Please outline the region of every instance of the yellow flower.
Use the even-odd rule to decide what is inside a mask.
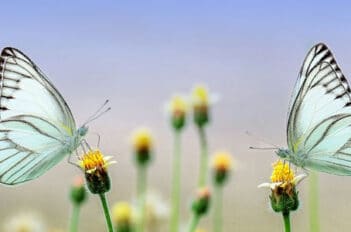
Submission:
[[[280,182],[292,182],[295,176],[295,175],[294,171],[290,168],[290,164],[289,163],[279,160],[273,164],[273,171],[271,177],[270,176],[271,181],[275,183]]]
[[[46,232],[47,230],[46,226],[43,221],[41,217],[35,214],[28,212],[23,212],[18,214],[17,214],[6,220],[5,219],[4,231],[7,232]]]
[[[188,109],[187,103],[184,97],[183,97],[179,95],[174,95],[168,105],[167,110],[170,114],[171,123],[174,129],[176,130],[180,130],[183,128],[184,128],[186,121],[186,116]]]
[[[132,142],[135,150],[137,151],[141,150],[145,150],[145,149],[149,150],[152,148],[153,142],[150,130],[146,128],[139,128],[133,133],[132,138]]]
[[[192,97],[194,106],[208,106],[209,104],[209,98],[208,89],[203,85],[199,85],[195,86],[192,92]]]
[[[84,171],[89,173],[93,173],[94,172],[98,169],[101,169],[106,171],[108,166],[113,163],[114,163],[114,161],[110,162],[109,161],[112,157],[110,156],[104,157],[100,150],[96,149],[98,150],[90,150],[85,154],[83,155],[82,159],[79,163],[79,164]]]
[[[213,159],[213,168],[217,171],[228,171],[231,169],[232,165],[232,159],[231,155],[227,152],[216,152]]]
[[[108,175],[107,168],[110,164],[115,163],[115,161],[109,161],[113,157],[107,156],[109,157],[104,157],[100,150],[90,150],[85,154],[84,154],[79,163],[80,166],[84,172],[87,183],[88,189],[94,194],[101,194],[109,191],[110,187],[110,180]]]
[[[284,163],[283,161],[279,160],[273,164],[273,170],[270,179],[271,179],[271,183],[264,183],[259,185],[258,187],[268,187],[272,189],[273,191],[277,186],[283,187],[288,184],[292,184],[294,186],[293,187],[300,183],[307,175],[305,174],[301,174],[296,176],[294,172],[290,167],[289,163]]]
[[[214,101],[213,96],[209,94],[208,90],[205,86],[201,85],[196,85],[198,86],[195,86],[192,92],[192,104],[194,116],[194,122],[195,122],[197,126],[202,127],[207,124],[210,120],[210,115],[209,110],[210,106]]]
[[[273,169],[271,177],[271,183],[264,183],[259,185],[258,188],[265,187],[270,188],[271,190],[270,200],[272,209],[276,212],[288,212],[293,211],[297,209],[299,205],[298,192],[296,186],[308,175],[304,174],[296,175],[290,167],[288,163],[285,163],[279,160],[273,164]]]
[[[213,170],[213,179],[215,184],[219,186],[221,186],[224,184],[228,177],[228,175],[232,165],[232,159],[230,154],[226,152],[218,152],[216,153],[215,154],[212,162]]]
[[[173,116],[174,115],[180,115],[178,114],[184,115],[186,114],[188,110],[188,106],[186,101],[184,97],[180,95],[174,95],[171,100],[169,104],[169,109]]]
[[[127,202],[119,202],[115,204],[112,211],[113,217],[114,220],[117,225],[120,224],[131,224],[132,220],[132,209],[131,205]]]
[[[135,131],[132,136],[132,142],[135,155],[135,159],[138,165],[144,165],[148,163],[149,160],[150,162],[152,152],[153,142],[153,141],[150,130],[146,128],[140,128]]]

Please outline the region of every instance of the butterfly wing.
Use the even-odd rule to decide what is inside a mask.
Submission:
[[[305,59],[298,78],[293,95],[293,100],[288,113],[287,139],[289,148],[294,155],[306,156],[304,165],[308,168],[335,174],[344,175],[351,175],[351,99],[350,88],[345,78],[337,64],[331,52],[325,44],[317,44],[310,50]]]
[[[0,76],[1,80],[0,85],[0,182],[6,184],[16,184],[36,178],[44,173],[58,162],[69,152],[67,147],[70,139],[73,135],[76,128],[72,114],[67,104],[61,95],[40,70],[28,57],[18,50],[13,48],[4,48],[0,57]]]

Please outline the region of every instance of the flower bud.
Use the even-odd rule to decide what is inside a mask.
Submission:
[[[185,126],[187,110],[187,104],[184,98],[178,95],[174,95],[169,105],[169,109],[171,116],[171,123],[174,129],[177,130],[181,130]]]
[[[207,212],[209,208],[210,202],[210,194],[211,196],[209,189],[206,187],[204,187],[199,190],[197,194],[197,198],[193,201],[192,206],[193,213],[199,216],[205,215]]]
[[[142,165],[142,166],[146,164],[150,161],[152,153],[152,149],[153,143],[151,134],[149,130],[145,128],[141,128],[137,130],[136,130],[133,135],[132,137],[133,147],[137,164]]]
[[[193,106],[194,117],[194,121],[197,126],[202,127],[208,123],[209,121],[209,100],[208,91],[205,86],[201,86],[199,85],[194,88],[192,92]]]
[[[82,177],[80,176],[75,177],[75,178],[71,187],[70,194],[71,201],[75,204],[79,205],[83,203],[86,199],[87,196],[86,191],[84,185],[84,181]]]
[[[226,152],[218,152],[214,155],[213,162],[213,180],[215,184],[221,186],[227,181],[232,164],[232,159],[230,154]]]

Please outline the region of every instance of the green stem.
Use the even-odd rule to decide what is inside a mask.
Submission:
[[[179,228],[179,222],[180,200],[180,188],[181,180],[180,176],[181,170],[181,151],[180,136],[180,132],[179,130],[175,130],[174,137],[174,148],[172,174],[172,191],[171,196],[172,202],[170,228],[170,232],[178,232]]]
[[[139,165],[137,171],[137,190],[138,210],[138,217],[139,219],[137,225],[137,232],[142,232],[144,231],[145,223],[145,218],[146,194],[147,182],[146,167],[143,165]]]
[[[290,218],[290,213],[288,212],[283,212],[282,215],[283,213],[283,218],[284,222],[285,232],[289,232],[291,231]]]
[[[190,222],[188,229],[188,232],[194,232],[196,229],[198,225],[200,218],[200,216],[196,214],[193,214],[193,215]]]
[[[216,185],[214,188],[214,201],[213,222],[213,232],[221,232],[222,230],[222,211],[223,205],[222,207],[223,201],[223,190],[221,186]]]
[[[80,205],[78,204],[74,204],[73,202],[72,215],[71,214],[70,230],[68,231],[73,232],[77,232],[78,230],[78,223],[79,217]]]
[[[309,203],[310,231],[313,232],[318,232],[320,231],[319,224],[319,217],[318,213],[319,211],[319,207],[318,180],[318,176],[316,172],[311,172],[309,176]]]
[[[109,232],[113,232],[113,227],[110,214],[109,211],[109,209],[105,194],[104,193],[100,193],[102,194],[99,194],[102,205],[103,208],[106,221],[106,222],[108,229]]]
[[[203,126],[200,126],[199,129],[200,144],[201,148],[200,163],[200,169],[198,183],[198,187],[203,187],[206,185],[207,179],[208,160],[208,149],[205,131]]]

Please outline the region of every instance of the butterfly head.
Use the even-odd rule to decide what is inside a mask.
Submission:
[[[290,151],[287,149],[279,148],[276,152],[277,155],[281,158],[287,160],[289,160],[290,156]]]
[[[77,133],[80,137],[84,137],[87,133],[88,131],[88,127],[85,125],[81,126],[79,129],[78,127]]]

